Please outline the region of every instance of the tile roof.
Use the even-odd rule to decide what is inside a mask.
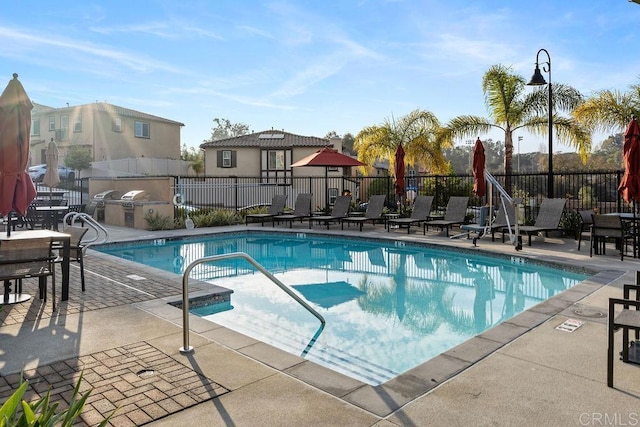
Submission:
[[[250,147],[273,148],[308,147],[322,147],[331,145],[329,139],[309,136],[303,136],[277,130],[269,130],[220,140],[208,141],[200,145],[200,149],[218,147],[222,148],[233,147]]]

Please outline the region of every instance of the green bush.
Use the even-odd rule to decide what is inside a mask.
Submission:
[[[174,229],[174,223],[169,216],[164,216],[157,213],[150,214],[152,213],[147,213],[144,218],[150,230],[154,231],[159,230],[167,230]]]
[[[191,217],[196,227],[207,227],[239,224],[243,222],[242,215],[234,211],[225,209],[215,209],[208,211],[199,211],[191,214]]]
[[[82,379],[82,373],[76,384],[67,409],[57,412],[59,404],[59,402],[51,403],[50,396],[50,391],[42,398],[32,403],[29,403],[22,399],[27,389],[29,382],[21,380],[19,387],[3,404],[0,408],[0,427],[45,426],[58,426],[69,427],[76,424],[83,410],[87,400],[92,390],[90,390],[80,396],[79,389]],[[109,420],[114,415],[112,413],[98,425],[101,426],[106,426]]]

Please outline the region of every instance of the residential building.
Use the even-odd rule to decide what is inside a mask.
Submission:
[[[60,154],[60,162],[64,165],[64,160],[70,148],[76,146],[84,147],[90,150],[93,161],[113,160],[131,158],[146,158],[179,159],[181,146],[180,133],[183,123],[148,114],[103,102],[56,108],[34,103],[32,114],[31,139],[31,165],[44,163],[47,143],[52,139],[57,143]]]
[[[325,167],[311,167],[291,168],[292,164],[326,146],[330,146],[338,151],[342,152],[342,143],[340,138],[323,138],[297,135],[282,131],[270,130],[221,140],[208,141],[200,145],[205,154],[205,176],[260,176],[263,183],[283,182],[292,177],[299,176],[325,176]],[[344,176],[343,168],[330,168],[328,172],[329,176]]]

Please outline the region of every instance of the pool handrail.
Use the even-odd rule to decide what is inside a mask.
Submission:
[[[319,335],[326,323],[325,318],[303,300],[250,256],[243,252],[234,252],[232,253],[208,256],[196,260],[192,262],[185,268],[182,279],[182,289],[183,293],[182,298],[183,322],[183,346],[178,350],[183,354],[191,354],[195,349],[189,345],[189,307],[188,284],[189,275],[192,269],[197,265],[209,262],[240,258],[244,259],[255,267],[259,271],[316,317],[321,322],[321,326],[314,339]]]
[[[85,253],[87,248],[91,245],[105,243],[109,240],[109,232],[89,214],[80,212],[68,212],[63,219],[63,227],[66,227],[68,223],[68,219],[70,219],[70,225],[74,226],[76,220],[80,220],[84,223],[93,228],[96,234],[95,237],[89,239],[85,239],[83,243],[83,253]],[[104,237],[100,239],[101,232]]]

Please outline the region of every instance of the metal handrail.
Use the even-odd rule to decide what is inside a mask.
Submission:
[[[193,352],[194,348],[189,345],[189,308],[188,285],[189,274],[194,267],[203,263],[238,258],[242,258],[251,264],[268,278],[275,284],[305,308],[321,322],[321,326],[314,339],[317,337],[326,324],[324,317],[320,314],[268,271],[250,256],[242,252],[235,252],[226,254],[216,255],[201,258],[190,263],[185,269],[182,280],[183,296],[182,295],[183,323],[183,346],[178,350],[183,354],[188,354]]]
[[[109,238],[109,234],[107,229],[106,229],[91,216],[89,214],[80,212],[69,212],[64,216],[63,220],[63,224],[67,225],[67,219],[71,218],[71,225],[74,226],[76,219],[80,219],[91,227],[96,232],[96,236],[91,239],[83,241],[83,252],[91,245],[103,243],[107,242]],[[101,231],[104,235],[104,239],[99,240]]]

